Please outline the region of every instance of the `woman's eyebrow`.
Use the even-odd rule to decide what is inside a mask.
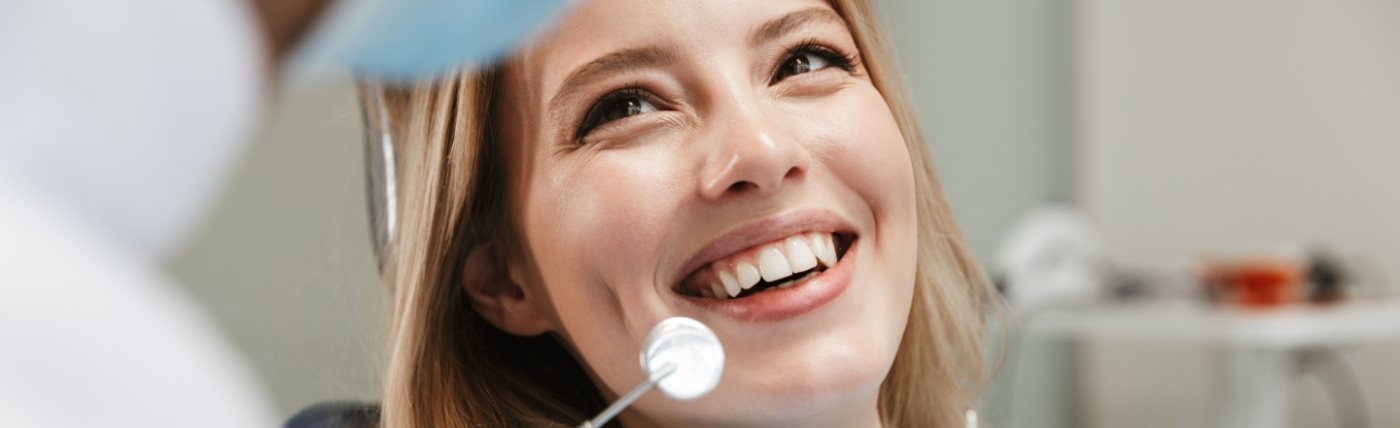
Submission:
[[[750,46],[758,46],[804,26],[814,23],[837,23],[845,25],[844,21],[840,16],[830,9],[818,7],[811,7],[786,14],[781,17],[768,21],[753,31],[748,40]]]
[[[674,58],[671,52],[656,46],[623,49],[606,54],[576,69],[567,76],[558,90],[547,105],[546,111],[556,112],[564,101],[573,97],[584,87],[596,80],[618,72],[649,67],[663,67],[672,63]],[[789,13],[778,18],[768,21],[757,28],[750,34],[748,41],[751,46],[757,46],[807,25],[815,23],[838,23],[844,26],[846,22],[830,8],[812,7]]]
[[[671,53],[659,47],[653,46],[623,49],[602,56],[576,69],[565,78],[562,85],[548,104],[548,111],[555,111],[563,101],[573,97],[580,89],[592,82],[618,72],[642,68],[666,66],[673,62],[674,57]]]

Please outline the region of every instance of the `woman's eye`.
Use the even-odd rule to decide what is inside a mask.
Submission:
[[[634,116],[657,111],[657,107],[642,94],[640,90],[634,89],[625,89],[606,96],[592,107],[586,115],[576,134],[576,139],[581,140],[595,129],[608,123]]]
[[[785,62],[779,73],[785,77],[809,72],[822,69],[829,65],[828,61],[822,57],[813,53],[800,53],[791,57]]]
[[[774,84],[788,77],[826,69],[833,66],[849,71],[853,69],[853,60],[842,54],[831,49],[816,45],[808,45],[793,49],[779,66],[769,84]]]
[[[656,111],[656,107],[649,102],[639,98],[625,98],[627,99],[615,100],[609,105],[605,106],[602,115],[600,124],[644,113]]]

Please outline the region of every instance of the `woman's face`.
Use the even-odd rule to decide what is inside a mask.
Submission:
[[[644,379],[636,357],[650,328],[669,316],[689,316],[711,327],[725,346],[727,366],[715,391],[693,402],[676,402],[653,392],[634,405],[623,421],[644,425],[874,423],[878,389],[896,354],[910,307],[917,250],[913,176],[908,151],[888,105],[871,81],[849,30],[832,8],[821,0],[599,0],[584,2],[566,14],[558,28],[534,42],[506,67],[500,126],[511,166],[512,204],[524,240],[531,277],[522,284],[538,301],[552,330],[569,343],[608,399],[622,394]]]

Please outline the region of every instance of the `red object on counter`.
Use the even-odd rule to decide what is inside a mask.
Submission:
[[[1235,304],[1247,308],[1272,308],[1302,301],[1303,296],[1304,268],[1301,264],[1281,260],[1263,259],[1225,261],[1218,261],[1210,263],[1204,278],[1206,286],[1225,302]]]

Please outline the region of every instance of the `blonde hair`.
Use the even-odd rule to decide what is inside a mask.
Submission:
[[[494,70],[464,72],[411,87],[362,86],[362,94],[387,116],[397,158],[398,222],[384,266],[394,297],[380,426],[390,428],[493,426],[569,427],[587,419],[606,404],[579,365],[551,334],[532,338],[514,336],[495,329],[476,313],[458,278],[465,250],[483,242],[501,246],[508,255],[515,248],[504,194],[505,184],[497,138],[492,132],[500,86]],[[905,138],[915,177],[919,235],[915,290],[907,325],[894,363],[879,392],[878,408],[884,426],[961,426],[964,411],[973,406],[982,386],[982,331],[986,310],[993,308],[991,287],[964,241],[946,204],[912,108],[869,0],[833,0],[832,5],[846,21],[876,88],[883,94]]]

